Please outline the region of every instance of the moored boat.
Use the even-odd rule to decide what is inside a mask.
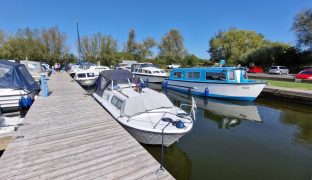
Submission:
[[[0,60],[0,107],[2,112],[9,111],[17,111],[19,108],[19,100],[23,97],[25,98],[30,97],[33,99],[35,95],[39,94],[40,88],[26,68],[25,65],[5,60]]]
[[[102,71],[97,81],[96,90],[92,95],[135,139],[141,143],[158,145],[162,144],[162,137],[164,146],[169,146],[186,134],[193,128],[193,119],[195,115],[195,103],[194,100],[191,113],[189,114],[180,108],[173,105],[166,95],[163,94],[148,88],[142,88],[144,87],[142,82],[136,83],[139,79],[134,79],[133,74],[126,70],[119,69],[117,70]]]
[[[161,83],[166,79],[164,78],[168,78],[168,76],[165,70],[158,68],[154,65],[151,63],[141,63],[137,64],[133,64],[131,67],[131,70],[135,76],[136,76],[142,79],[143,81],[153,83]]]
[[[97,79],[97,77],[96,77],[94,72],[93,71],[85,70],[80,70],[76,72],[74,76],[74,80],[80,84],[80,85],[85,87],[89,87],[94,85]]]
[[[247,76],[246,70],[242,68],[230,67],[210,67],[206,68],[178,68],[172,70],[169,77],[163,83],[163,87],[177,91],[187,93],[208,97],[220,98],[252,101],[256,99],[266,85],[266,82],[261,81],[249,80]]]

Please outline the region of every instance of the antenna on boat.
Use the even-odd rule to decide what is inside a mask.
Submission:
[[[83,62],[81,46],[80,42],[79,27],[78,19],[77,18],[76,25],[77,31],[78,41],[77,39],[78,43],[78,64],[81,64]]]

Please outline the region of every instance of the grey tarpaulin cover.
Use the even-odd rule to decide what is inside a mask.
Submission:
[[[24,89],[30,92],[36,91],[40,90],[40,88],[26,68],[25,65],[13,62],[11,62],[7,60],[0,60],[0,88],[1,88]]]

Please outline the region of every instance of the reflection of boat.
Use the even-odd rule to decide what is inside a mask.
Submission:
[[[247,102],[223,100],[223,101],[218,99],[208,98],[194,97],[197,107],[203,109],[207,110],[214,114],[219,115],[224,117],[223,122],[232,126],[233,126],[238,123],[237,119],[240,120],[249,120],[258,122],[262,122],[261,118],[258,112],[257,106],[255,106],[253,102]],[[180,101],[189,103],[191,101],[190,96],[184,94],[171,91],[168,91],[167,95],[172,98]]]
[[[169,146],[190,131],[193,126],[193,121],[190,115],[186,114],[183,110],[173,105],[169,99],[163,94],[148,88],[142,88],[141,84],[135,84],[130,82],[133,80],[133,75],[130,71],[120,69],[114,70],[102,71],[98,79],[96,89],[92,96],[123,126],[124,126],[127,131],[138,141],[145,144],[155,144],[157,145],[162,144],[162,134],[163,136],[163,141],[165,146]]]
[[[18,110],[19,104],[19,100],[23,97],[27,98],[28,95],[33,100],[35,95],[37,95],[40,90],[40,88],[26,68],[25,65],[7,61],[8,60],[0,60],[0,105],[1,111],[5,111]]]
[[[163,84],[164,88],[166,88],[185,93],[198,95],[208,97],[241,100],[252,101],[257,98],[262,90],[266,85],[266,83],[248,79],[247,74],[245,69],[232,67],[211,67],[207,68],[178,68],[174,69],[170,72],[170,76],[165,80]]]
[[[185,152],[175,143],[176,144],[173,144],[169,147],[164,149],[164,165],[168,172],[173,175],[175,179],[190,179],[192,170],[192,163]],[[153,157],[159,161],[161,161],[161,147],[146,145],[144,145],[144,147]]]
[[[153,83],[161,83],[165,80],[164,79],[168,77],[167,72],[166,74],[165,70],[158,68],[154,65],[151,63],[139,63],[137,64],[132,64],[131,69],[131,73],[132,71],[134,75],[142,79],[143,81]]]

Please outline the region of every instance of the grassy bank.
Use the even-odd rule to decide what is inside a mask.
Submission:
[[[279,87],[292,88],[301,89],[308,90],[312,90],[312,84],[310,83],[300,83],[283,81],[271,80],[266,80],[268,81],[268,85]]]

